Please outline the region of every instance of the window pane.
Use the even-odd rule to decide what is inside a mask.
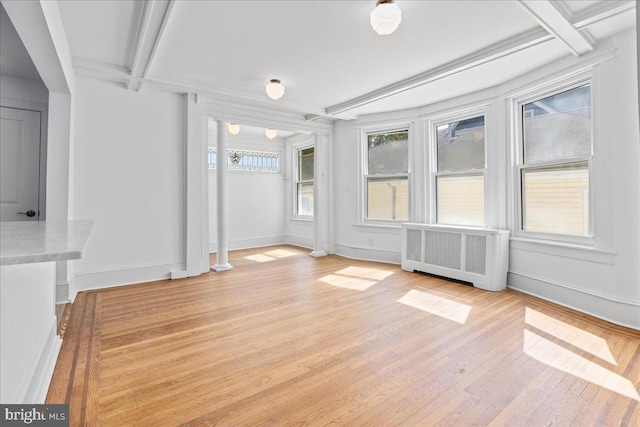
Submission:
[[[408,130],[396,132],[373,134],[368,134],[368,175],[408,173]]]
[[[401,178],[367,178],[367,185],[368,197],[367,218],[372,219],[395,220],[408,220],[408,180],[405,176]]]
[[[448,224],[481,226],[485,224],[484,213],[484,176],[481,174],[469,174],[471,175],[439,176],[436,179],[437,193],[437,222],[441,224]]]
[[[553,167],[522,170],[523,199],[523,229],[529,231],[588,236],[590,232],[589,227],[589,171],[587,162],[579,162],[571,164]]]
[[[591,112],[590,85],[586,85],[523,105],[523,115],[524,163],[529,164],[557,160],[562,160],[591,155]]]
[[[307,148],[309,149],[299,150],[299,163],[298,165],[299,169],[299,180],[314,180],[314,148]]]
[[[313,203],[314,187],[313,183],[298,183],[297,188],[297,215],[306,215],[313,216]]]
[[[437,126],[436,130],[437,134],[437,167],[438,171],[459,171],[485,168],[485,125],[484,115],[472,118]]]

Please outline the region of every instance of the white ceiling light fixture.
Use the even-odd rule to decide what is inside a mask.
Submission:
[[[277,131],[273,129],[270,128],[265,131],[265,135],[270,139],[274,139],[277,135]]]
[[[285,89],[280,80],[278,79],[271,79],[269,83],[266,86],[266,92],[270,98],[276,100],[281,98],[284,94]]]
[[[235,135],[239,134],[240,128],[239,124],[234,123],[230,123],[228,126],[228,130],[230,134]]]
[[[377,0],[376,8],[371,12],[370,19],[371,25],[378,35],[388,35],[394,32],[398,27],[402,20],[402,15],[401,11],[394,1],[395,0]]]

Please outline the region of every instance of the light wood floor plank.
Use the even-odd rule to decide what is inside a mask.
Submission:
[[[70,404],[71,426],[244,426],[267,425],[355,426],[580,425],[637,425],[640,418],[640,333],[512,290],[494,293],[423,274],[405,272],[395,265],[352,260],[334,256],[312,259],[306,250],[288,245],[230,252],[230,261],[235,269],[177,281],[162,281],[80,293],[74,304],[46,402]]]

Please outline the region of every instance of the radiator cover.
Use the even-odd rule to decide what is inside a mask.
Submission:
[[[411,223],[404,223],[402,227],[402,269],[408,271],[419,271],[473,283],[474,287],[491,291],[499,291],[506,289],[506,282],[508,265],[509,241],[509,230],[483,229]]]

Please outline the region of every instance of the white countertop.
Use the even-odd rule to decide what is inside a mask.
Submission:
[[[93,227],[94,221],[88,220],[75,220],[73,221],[22,221],[0,222],[0,265],[21,264],[68,260],[81,258],[89,236]]]

